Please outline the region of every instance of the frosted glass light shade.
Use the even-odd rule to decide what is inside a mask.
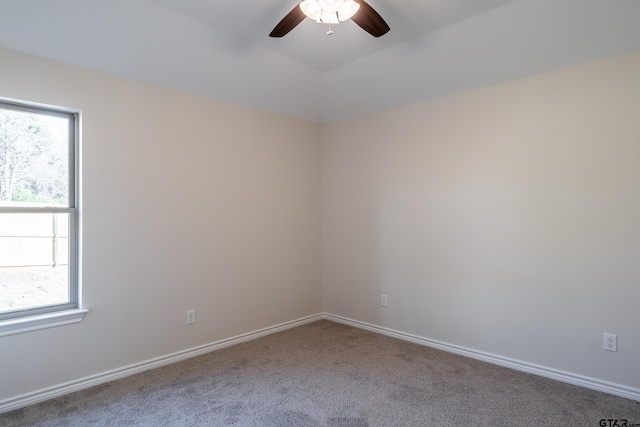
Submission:
[[[345,21],[352,18],[358,11],[361,5],[352,0],[346,0],[343,6],[338,12],[338,17],[339,21]]]
[[[305,15],[311,19],[316,21],[320,21],[321,17],[321,13],[322,11],[318,2],[318,0],[305,0],[300,3],[300,8]]]

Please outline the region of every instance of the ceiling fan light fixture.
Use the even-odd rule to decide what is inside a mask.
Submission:
[[[351,19],[357,25],[370,34],[375,37],[379,37],[387,33],[390,29],[382,17],[364,0],[301,0],[274,28],[269,35],[270,37],[279,38],[284,36],[308,17],[316,22],[323,23],[334,24]],[[332,33],[330,28],[328,34]]]
[[[353,0],[305,0],[300,3],[299,7],[306,16],[319,23],[325,23],[334,24],[351,19],[359,9],[360,5]]]

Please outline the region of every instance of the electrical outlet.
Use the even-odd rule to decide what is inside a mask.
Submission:
[[[604,333],[604,342],[603,346],[604,350],[613,352],[617,352],[618,350],[618,339],[617,335],[614,334]]]
[[[192,309],[187,311],[187,324],[194,324],[195,322],[195,309]]]
[[[381,294],[381,306],[383,307],[387,307],[388,302],[387,299],[387,295],[385,294]]]

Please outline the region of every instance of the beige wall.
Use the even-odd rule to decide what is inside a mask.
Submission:
[[[640,334],[640,66],[639,53],[381,112],[323,128],[324,291],[326,312],[467,348],[640,389]],[[619,354],[602,351],[603,332],[619,334]],[[388,294],[388,308],[380,308],[380,293]]]
[[[81,109],[83,130],[83,259],[82,288],[84,305],[91,310],[81,323],[0,338],[0,400],[23,394],[307,316],[321,312],[321,129],[318,125],[208,99],[0,49],[0,96]],[[186,309],[197,310],[197,324],[186,326]]]
[[[324,127],[0,49],[0,96],[83,109],[83,301],[91,311],[82,323],[0,338],[0,401],[6,399],[324,311],[456,345],[640,389],[639,287],[640,229],[640,53],[369,115]],[[602,332],[619,334],[620,353],[602,351]],[[185,326],[185,311],[197,309],[197,325]],[[379,295],[389,295],[389,308],[379,308]]]

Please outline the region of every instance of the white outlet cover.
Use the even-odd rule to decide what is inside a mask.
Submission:
[[[617,335],[613,334],[605,333],[604,336],[603,348],[607,351],[616,352],[618,351],[618,339]]]
[[[194,324],[195,322],[195,310],[188,310],[187,313],[187,324]]]

